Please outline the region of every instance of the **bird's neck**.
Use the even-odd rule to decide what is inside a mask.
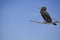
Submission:
[[[41,10],[41,12],[39,13],[45,14],[46,12],[46,10]]]

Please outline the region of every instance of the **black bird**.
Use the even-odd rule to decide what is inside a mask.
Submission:
[[[40,11],[41,14],[43,18],[46,22],[52,22],[52,20],[50,16],[46,10],[48,9],[46,7],[42,7]],[[55,23],[53,23],[53,25],[58,25]]]

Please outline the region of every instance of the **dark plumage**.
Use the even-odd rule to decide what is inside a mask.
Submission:
[[[48,9],[46,7],[42,7],[40,11],[41,14],[43,18],[46,22],[52,22],[52,20],[50,16],[47,12],[46,10]],[[56,23],[53,23],[53,25],[56,25]]]

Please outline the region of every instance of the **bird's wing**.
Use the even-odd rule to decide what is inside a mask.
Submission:
[[[50,24],[52,23],[46,22],[40,22],[32,20],[30,21],[35,23],[42,24]]]
[[[60,23],[60,21],[56,21],[50,22],[40,22],[32,20],[30,21],[35,23],[42,24],[51,24],[56,23]]]

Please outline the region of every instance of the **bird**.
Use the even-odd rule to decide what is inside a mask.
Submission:
[[[52,22],[52,18],[51,17],[47,11],[47,9],[44,5],[43,7],[41,7],[40,13],[42,17],[46,22],[51,23]],[[53,23],[53,25],[58,25],[55,23]]]

